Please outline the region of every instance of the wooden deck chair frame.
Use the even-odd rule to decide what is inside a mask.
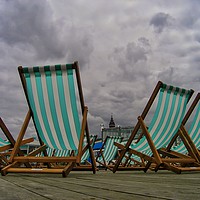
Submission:
[[[107,136],[104,141],[103,144],[96,157],[96,162],[100,164],[102,166],[107,170],[108,169],[112,171],[114,164],[112,160],[108,160],[108,162],[105,157],[107,155],[104,155],[105,147],[106,146],[109,139],[118,140],[119,144],[121,141],[122,143],[123,137],[115,136]],[[115,151],[114,155],[115,153],[117,157],[119,155],[118,148],[116,149],[117,151],[117,155]],[[102,161],[99,160],[100,157],[102,157]],[[114,143],[117,141],[114,141],[113,146],[114,148]],[[110,148],[108,147],[107,147],[105,148]]]
[[[9,143],[9,144],[2,146],[0,146],[0,161],[3,167],[4,165],[4,167],[9,164],[7,157],[8,156],[10,156],[10,152],[6,152],[5,154],[5,151],[10,151],[14,148],[15,142],[15,140],[9,130],[4,122],[0,116],[0,126],[2,131],[5,135]],[[29,139],[22,140],[21,144],[19,145],[21,146],[28,143],[33,142],[34,138],[27,138]],[[19,149],[17,153],[17,154],[22,156],[23,155],[25,154]],[[27,162],[26,165],[26,166],[30,166]]]
[[[191,156],[194,157],[200,164],[200,153],[198,149],[195,145],[193,141],[185,127],[185,125],[193,112],[193,111],[197,105],[200,99],[200,93],[198,93],[195,98],[187,112],[181,124],[181,126],[179,130],[169,144],[166,149],[163,148],[158,151],[164,155],[164,156],[179,157],[186,157],[186,158]],[[174,151],[173,151],[172,147],[178,136],[182,139],[181,140],[185,146],[186,147],[190,146],[192,148],[186,148],[190,151],[188,153],[190,156]],[[198,164],[197,166],[199,166]]]
[[[159,81],[156,86],[148,102],[141,115],[141,116],[138,117],[138,121],[129,139],[126,144],[122,149],[119,157],[113,169],[114,174],[117,171],[120,164],[127,151],[128,151],[133,154],[137,155],[148,162],[144,169],[145,173],[149,168],[150,166],[150,163],[157,164],[155,165],[159,167],[164,166],[169,170],[170,170],[176,173],[180,173],[184,170],[181,168],[177,167],[170,163],[192,163],[196,161],[196,160],[192,158],[172,158],[168,159],[166,158],[162,158],[159,154],[149,133],[146,125],[144,121],[144,120],[152,105],[157,95],[164,85],[161,81]],[[150,148],[152,152],[153,156],[149,156],[141,152],[135,150],[131,148],[129,148],[138,131],[141,126],[142,130],[142,133],[146,140],[146,141]],[[187,100],[186,104],[188,102],[194,92],[193,90],[188,90]],[[174,86],[170,86],[168,87],[172,87]]]
[[[22,84],[25,94],[29,108],[29,110],[27,114],[21,130],[19,134],[13,150],[9,160],[10,164],[2,169],[1,174],[5,175],[8,173],[13,173],[17,172],[22,173],[51,173],[62,174],[63,177],[66,177],[76,164],[80,164],[82,152],[82,146],[85,133],[87,140],[88,145],[90,143],[88,123],[87,122],[87,117],[88,109],[84,102],[83,94],[80,75],[79,69],[78,62],[73,62],[75,63],[63,65],[66,69],[70,65],[71,70],[75,71],[76,81],[77,79],[78,94],[80,102],[82,115],[82,121],[80,125],[81,132],[78,147],[78,153],[76,156],[62,157],[49,157],[45,155],[44,157],[26,156],[22,157],[20,156],[16,156],[19,149],[20,144],[25,134],[26,128],[28,125],[31,117],[35,126],[39,141],[41,146],[40,148],[44,151],[44,144],[42,140],[39,135],[33,113],[29,100],[27,90],[26,82],[24,73],[22,65],[18,69]],[[32,168],[15,167],[18,163],[22,164],[27,162],[55,163],[62,162],[66,162],[66,165],[61,169],[46,168],[40,170]],[[91,146],[89,146],[89,149],[92,161],[92,169],[93,173],[96,173],[96,165]],[[50,71],[52,66],[47,66]],[[54,66],[55,70],[57,70],[55,64]],[[59,65],[61,71],[62,65]],[[46,73],[44,65],[44,72]],[[41,151],[37,151],[38,154]],[[40,69],[35,69],[38,70]]]

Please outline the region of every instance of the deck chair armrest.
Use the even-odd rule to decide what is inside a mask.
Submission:
[[[115,147],[116,146],[121,150],[122,150],[126,147],[125,146],[119,143],[115,142],[114,143]]]
[[[10,144],[6,145],[5,145],[1,147],[0,148],[0,152],[2,152],[10,149],[14,147]]]
[[[5,145],[1,147],[0,148],[0,152],[8,150],[13,148],[13,145],[11,144],[7,144],[9,145]],[[27,138],[29,139],[24,139],[20,144],[21,147],[23,145],[34,141],[34,138]]]
[[[20,147],[23,140],[24,135],[28,126],[31,116],[31,111],[29,110],[26,116],[23,124],[19,134],[16,142],[12,151],[9,161],[10,162],[12,163],[13,160],[16,155],[19,151],[20,150],[19,147]]]
[[[141,116],[138,116],[138,120],[141,128],[142,124],[144,128],[144,124],[147,130],[147,127],[144,123],[144,121]],[[143,136],[144,135],[144,131],[142,128],[142,131],[137,140],[135,143],[138,143]],[[141,118],[142,120],[143,123],[141,123]]]
[[[42,152],[42,151],[46,150],[47,147],[44,143],[44,145],[39,147],[28,154],[28,156],[35,156]]]
[[[20,145],[21,146],[25,144],[30,143],[34,141],[34,138],[29,138],[22,140],[22,141]]]

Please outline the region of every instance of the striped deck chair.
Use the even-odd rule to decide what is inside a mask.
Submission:
[[[144,170],[146,172],[152,164],[157,166],[158,169],[163,166],[167,169],[172,171],[176,173],[181,173],[185,169],[175,166],[174,163],[193,163],[197,161],[193,158],[162,158],[158,151],[161,147],[166,147],[170,142],[179,129],[182,121],[185,114],[186,106],[194,91],[190,90],[183,89],[165,84],[159,81],[154,90],[141,116],[138,118],[138,122],[135,127],[128,141],[124,147],[123,147],[119,157],[114,167],[113,172],[116,172],[120,164],[122,159],[127,151],[140,157],[145,160],[146,160],[147,164],[145,165]],[[151,107],[153,103],[157,99],[158,101],[153,117],[148,127],[145,123],[144,120]],[[142,128],[142,133],[143,135],[137,144],[131,143],[135,137],[137,132],[140,127]],[[148,154],[150,150],[151,154]]]
[[[121,143],[123,139],[123,137],[117,136],[107,136],[105,139],[103,144],[100,150],[97,155],[96,159],[96,163],[97,162],[106,169],[108,169],[112,171],[113,166],[114,166],[113,164],[115,160],[118,155],[118,147],[115,146],[114,143]]]
[[[90,143],[89,132],[87,121],[87,115],[88,109],[85,105],[83,95],[78,64],[78,62],[70,64],[35,67],[19,67],[18,69],[29,108],[23,127],[27,127],[31,117],[32,117],[41,147],[46,146],[58,150],[67,150],[78,151],[78,155],[59,157],[48,157],[46,154],[44,157],[28,156],[24,157],[16,156],[21,141],[25,134],[25,131],[21,131],[19,135],[9,160],[10,164],[1,170],[2,175],[13,172],[36,173],[60,173],[65,178],[77,163],[78,165],[81,161],[84,136],[87,138],[87,143]],[[57,163],[65,163],[61,169],[47,168],[36,169],[32,168],[22,168],[24,162]],[[89,149],[92,160],[92,170],[94,174],[96,172],[95,161],[90,144]]]
[[[182,122],[180,130],[178,132],[166,149],[160,149],[160,152],[167,156],[184,157],[182,156],[187,157],[188,155],[192,155],[194,157],[196,156],[200,164],[200,151],[199,153],[200,147],[200,100],[200,94],[199,92],[188,110]],[[188,120],[191,116],[192,113],[195,113],[189,130],[187,131],[185,127],[185,125],[188,121]],[[174,143],[178,136],[180,137],[181,141],[181,143],[177,146],[173,146]],[[190,145],[193,151],[192,152],[188,152],[188,148],[185,147],[188,145]],[[188,143],[186,143],[184,139],[181,138],[186,137],[188,141]]]
[[[1,167],[6,167],[4,166],[8,165],[8,159],[10,155],[10,152],[13,148],[15,144],[15,141],[12,135],[3,121],[1,117],[0,118],[0,125],[2,132],[6,137],[7,139],[7,141],[6,141],[1,138],[0,139],[0,163]],[[21,141],[20,147],[21,146],[28,143],[33,142],[34,139],[33,138],[29,138]],[[18,152],[19,155],[24,155],[24,154],[20,149]],[[26,165],[28,165],[27,163]]]

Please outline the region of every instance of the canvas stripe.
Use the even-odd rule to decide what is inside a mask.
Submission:
[[[70,76],[68,73],[69,86],[70,98],[71,102],[72,110],[75,126],[76,131],[77,135],[76,133],[75,138],[78,138],[76,139],[80,138],[80,123],[78,114],[77,103],[75,92],[74,82],[73,75],[74,74],[70,74]]]
[[[166,100],[168,96],[167,95],[167,90],[166,90],[160,94],[164,95],[163,96],[163,99],[159,100],[161,99],[157,100],[162,103],[161,104],[159,111],[158,116],[154,116],[156,117],[156,122],[154,123],[152,128],[149,128],[150,130],[148,131],[153,132],[157,131],[155,130],[157,129],[162,117],[162,113],[164,112],[164,109],[166,105],[166,101],[168,100]],[[149,126],[151,127],[151,125]]]
[[[162,132],[162,130],[157,134],[161,136],[159,139],[158,143],[156,144],[156,148],[164,147],[171,139],[173,135],[174,135],[176,131],[178,126],[180,125],[181,119],[183,115],[183,110],[185,103],[185,99],[186,95],[185,93],[183,98],[179,95],[173,96],[175,100],[175,103],[170,104],[175,106],[171,108],[172,112],[171,115],[165,117],[170,119],[170,122],[166,124],[167,130],[164,130],[163,133],[165,134],[161,134]],[[183,92],[180,89],[179,94]]]
[[[169,98],[169,96],[167,92],[168,91],[164,91],[164,101],[162,101],[162,104],[161,109],[159,113],[159,117],[157,119],[156,123],[154,125],[153,129],[150,131],[149,131],[151,135],[151,131],[152,132],[157,134],[152,135],[152,139],[156,141],[156,140],[162,131],[163,131],[164,127],[165,124],[168,118],[169,113],[170,109],[168,106],[169,104],[170,106],[173,105],[169,103],[172,103],[172,98]],[[167,109],[167,114],[166,112]],[[164,112],[164,116],[163,114]]]
[[[71,132],[70,138],[68,138],[70,141],[70,143],[74,143],[74,145],[78,150],[79,139],[77,134],[78,134],[76,130],[74,121],[72,108],[70,96],[69,87],[69,81],[68,76],[69,76],[66,71],[62,70],[62,72],[63,72],[62,76],[63,76],[64,95],[65,95],[66,104],[68,116]],[[66,66],[62,66],[62,68],[63,70],[63,67],[67,67]]]
[[[153,136],[154,135],[153,139],[155,143],[155,145],[162,139],[162,135],[161,133],[166,131],[166,128],[169,128],[168,124],[171,119],[172,113],[174,109],[173,110],[174,104],[174,98],[173,98],[174,96],[169,94],[166,90],[165,92],[167,96],[167,99],[165,104],[165,108],[162,114],[162,118],[161,118],[159,123],[160,123],[159,127],[157,127],[156,134],[154,132]]]
[[[172,123],[173,124],[176,111],[178,107],[178,101],[177,97],[179,97],[179,95],[174,96],[173,91],[171,92],[173,93],[169,94],[168,93],[168,97],[170,95],[170,100],[169,101],[168,100],[166,105],[167,113],[163,111],[163,117],[164,115],[163,123],[162,120],[160,122],[162,125],[158,131],[155,139],[154,140],[157,146],[162,143],[163,145],[164,141],[164,140],[169,139],[165,136],[169,137],[169,133],[171,128]],[[175,121],[177,121],[176,119]],[[165,134],[162,134],[163,133]]]
[[[168,143],[174,133],[174,132],[177,128],[180,123],[182,113],[184,104],[184,98],[180,98],[179,94],[178,96],[177,94],[175,105],[171,116],[169,116],[170,118],[170,123],[166,126],[168,126],[168,129],[164,132],[166,133],[162,135],[161,140],[157,143],[156,147],[162,147],[159,145],[165,146],[166,143]],[[180,106],[180,109],[177,108]],[[175,124],[173,123],[176,122]]]
[[[33,95],[32,85],[31,83],[30,74],[26,74],[26,84],[28,97],[31,108],[33,112],[34,122],[35,120],[36,129],[37,129],[39,134],[41,139],[45,142],[46,140],[43,134],[41,134],[39,133],[42,133],[42,127],[40,123],[42,123],[41,121],[39,122],[38,114],[37,114],[34,100]]]
[[[50,76],[48,77],[47,78],[43,67],[41,67],[40,70],[41,75],[42,93],[43,91],[44,105],[45,109],[47,118],[46,125],[47,123],[49,127],[48,134],[45,130],[45,136],[46,142],[48,137],[48,140],[54,141],[54,144],[52,145],[48,142],[47,141],[47,145],[51,147],[51,148],[60,149],[61,149],[61,146],[56,133],[57,133],[55,129],[52,117],[51,106],[50,99],[53,98],[50,94],[51,81]]]
[[[168,93],[164,92],[160,92],[159,97],[158,104],[158,108],[156,110],[156,116],[154,115],[153,119],[155,116],[156,120],[154,120],[154,124],[150,123],[149,131],[151,132],[155,132],[156,129],[158,125],[159,121],[161,117],[161,114],[163,111],[166,99],[166,94]],[[141,141],[140,139],[140,142],[136,144],[132,144],[131,148],[134,148],[140,151],[145,151],[150,148],[149,147],[148,142],[147,144],[146,139],[144,136]]]
[[[54,123],[58,124],[57,125],[57,133],[60,137],[59,136],[59,141],[62,148],[60,149],[71,149],[71,147],[68,140],[66,136],[66,133],[63,121],[61,109],[62,109],[66,109],[63,107],[61,108],[61,104],[62,105],[59,98],[59,92],[62,92],[62,85],[59,85],[59,91],[58,93],[58,88],[59,78],[61,78],[62,77],[57,77],[56,74],[55,70],[55,66],[52,66],[50,67],[51,71],[52,79],[53,93],[55,102],[55,106],[56,112],[54,116]]]
[[[40,124],[41,130],[40,132],[39,130],[40,135],[42,135],[42,138],[45,140],[42,142],[46,142],[47,145],[53,148],[54,147],[50,140],[49,135],[46,130],[43,119],[42,114],[40,108],[39,100],[38,99],[37,90],[35,76],[33,73],[30,73],[30,79],[31,83],[30,81],[32,87],[33,99],[34,104],[35,110],[35,115],[36,113],[38,123],[36,124]],[[48,114],[47,112],[47,116],[48,118]],[[32,68],[28,69],[31,70],[31,69]],[[41,134],[42,133],[44,134]]]

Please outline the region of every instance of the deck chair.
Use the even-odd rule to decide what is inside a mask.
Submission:
[[[81,162],[83,143],[84,137],[88,138],[86,143],[90,143],[89,132],[87,121],[87,116],[88,108],[85,106],[79,70],[78,61],[71,64],[58,65],[35,67],[19,67],[18,70],[29,108],[25,121],[23,125],[24,127],[28,126],[29,120],[32,118],[38,137],[41,146],[31,155],[22,157],[20,156],[16,156],[21,141],[25,134],[24,130],[21,131],[19,135],[9,160],[11,164],[2,169],[1,173],[4,175],[14,172],[30,173],[55,173],[62,174],[63,178],[68,175],[75,165]],[[39,153],[40,149],[44,150],[44,146],[54,149],[78,151],[77,155],[60,157],[49,157],[46,155],[43,157],[35,157],[36,152]],[[48,168],[34,169],[36,168],[22,168],[24,162],[57,163],[61,162],[66,164],[60,169],[52,168],[50,164]],[[89,149],[92,160],[92,170],[94,174],[96,172],[95,161],[90,144]],[[15,167],[20,164],[20,167]]]
[[[200,98],[200,93],[198,93],[195,98],[187,112],[182,122],[180,129],[166,149],[160,149],[160,153],[161,153],[166,156],[185,157],[186,157],[191,154],[196,156],[200,164],[200,151],[199,153],[200,145]],[[194,114],[193,120],[188,131],[186,130],[185,125],[188,121],[188,120],[191,116],[192,112],[193,114],[195,110],[195,116]],[[179,145],[177,146],[173,146],[174,143],[178,136],[180,137],[181,141]],[[190,145],[193,151],[194,152],[188,152],[188,150],[185,146]],[[188,142],[189,143],[185,143],[184,144],[185,140],[181,138],[186,137]]]
[[[118,136],[107,136],[105,139],[103,144],[99,152],[98,153],[96,158],[96,162],[100,164],[100,166],[106,168],[104,169],[108,169],[112,171],[113,165],[114,167],[114,162],[118,154],[118,149],[114,144],[115,142],[120,143],[122,142],[123,138],[124,137]]]
[[[159,81],[156,86],[141,116],[138,117],[138,122],[135,127],[128,141],[125,146],[121,147],[122,150],[118,159],[113,169],[113,172],[116,172],[120,164],[122,159],[127,151],[140,157],[145,160],[146,160],[146,164],[144,168],[145,173],[149,169],[152,164],[157,166],[157,169],[164,166],[167,169],[172,171],[176,173],[180,173],[185,170],[181,168],[174,165],[176,163],[193,163],[197,161],[195,158],[162,158],[158,151],[161,147],[166,147],[170,142],[179,129],[185,113],[186,106],[194,91],[190,90],[183,89],[165,84]],[[150,109],[156,99],[158,100],[156,108],[153,117],[148,127],[144,121],[146,116]],[[135,144],[132,142],[135,137],[137,132],[140,127],[142,128],[142,133],[143,137]],[[151,154],[148,153],[151,152]]]
[[[8,159],[10,156],[10,152],[13,148],[15,144],[15,140],[7,127],[1,117],[0,118],[0,126],[2,131],[6,137],[7,139],[7,141],[6,141],[1,138],[0,139],[0,163],[1,167],[5,167],[8,163]],[[21,146],[28,143],[33,142],[34,138],[29,138],[21,141],[20,147]],[[19,148],[18,155],[24,155],[24,154]]]

